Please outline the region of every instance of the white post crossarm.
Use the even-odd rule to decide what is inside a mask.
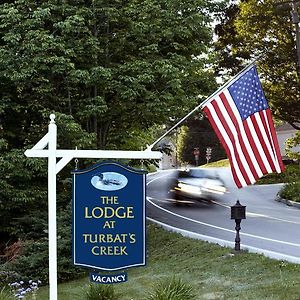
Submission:
[[[49,280],[50,300],[57,300],[57,245],[56,210],[56,175],[74,158],[90,158],[125,159],[162,159],[162,153],[157,151],[152,151],[149,148],[143,151],[96,150],[57,150],[57,127],[55,123],[55,114],[50,114],[50,123],[48,127],[48,133],[31,149],[25,151],[25,155],[28,157],[48,157],[48,222],[49,252]],[[48,149],[43,149],[47,146],[48,144]],[[57,163],[57,158],[62,158],[58,161]]]
[[[61,157],[84,158],[109,158],[114,159],[118,158],[127,159],[160,159],[162,156],[161,152],[157,151],[151,151],[147,150],[141,151],[133,151],[111,150],[55,150],[56,157]],[[27,157],[49,157],[50,151],[51,150],[32,149],[24,151]]]

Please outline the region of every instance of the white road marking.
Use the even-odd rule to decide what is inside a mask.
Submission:
[[[177,232],[185,236],[196,239],[200,239],[211,243],[215,243],[220,245],[223,246],[233,248],[235,244],[234,242],[229,241],[216,238],[185,230],[174,227],[167,224],[148,217],[147,218],[147,219],[159,225],[168,230],[172,231]],[[240,246],[242,250],[243,249],[253,253],[259,253],[263,254],[268,257],[279,260],[286,260],[290,262],[300,264],[300,258],[298,257],[287,255],[280,253],[250,246],[242,243]]]
[[[292,221],[284,219],[274,217],[263,214],[254,213],[250,212],[247,211],[246,214],[247,216],[252,217],[258,217],[272,219],[278,221],[289,223],[300,225],[300,222]],[[231,207],[227,205],[219,203],[215,201],[212,201],[212,203],[226,208],[231,209]]]
[[[185,200],[175,200],[171,198],[161,199],[159,199],[151,197],[148,196],[147,198],[156,202],[165,203],[173,203],[175,204],[179,202],[179,203],[184,204],[194,204],[194,202],[193,201]]]
[[[166,209],[158,205],[151,200],[150,201],[150,197],[147,197],[147,201],[154,206],[166,212],[175,216],[189,221],[192,222],[206,226],[220,230],[226,231],[228,232],[235,233],[236,231],[217,226],[189,218],[178,214]],[[250,234],[246,233],[245,232],[239,234],[245,236],[249,237],[268,241],[297,247],[300,247],[300,244],[293,243],[287,242],[282,241],[264,237]],[[163,175],[158,177],[151,180],[146,184],[148,185],[152,183],[152,182],[168,175],[169,174],[165,174]]]

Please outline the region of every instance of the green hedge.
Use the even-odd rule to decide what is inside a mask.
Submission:
[[[279,174],[277,173],[272,173],[265,176],[261,178],[257,181],[257,184],[266,184],[285,183],[290,183],[300,179],[300,165],[298,164],[293,164],[291,165],[287,165],[285,171]]]
[[[3,262],[0,268],[0,287],[9,283],[11,283],[12,277],[7,275],[18,274],[18,279],[22,279],[23,281],[27,281],[31,279],[37,280],[41,280],[43,285],[48,283],[48,240],[47,235],[38,239],[34,238],[28,239],[22,242],[22,253],[11,261]],[[57,249],[59,259],[58,260],[58,281],[63,282],[82,277],[87,273],[83,268],[75,267],[72,263],[72,253],[71,246],[72,248],[71,233],[71,206],[69,205],[63,210],[59,211],[57,221],[58,225],[57,228],[58,232]]]
[[[279,193],[280,197],[297,202],[300,202],[300,181],[296,181],[298,182],[289,183],[286,185],[284,187]]]
[[[259,184],[268,184],[283,183],[287,183],[279,193],[279,196],[285,199],[291,200],[293,201],[300,202],[300,164],[290,164],[292,165],[287,165],[285,170],[284,172],[279,174],[275,173],[269,174],[262,178],[256,183]]]

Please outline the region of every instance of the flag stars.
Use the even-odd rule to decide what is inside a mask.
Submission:
[[[233,100],[235,103],[243,119],[248,117],[253,114],[263,109],[269,108],[265,98],[260,84],[259,79],[253,68],[245,74],[231,85],[228,88]]]
[[[263,132],[269,133],[265,130],[266,124],[268,128],[273,128],[273,124],[269,122],[269,115],[260,112],[262,108],[268,108],[268,104],[264,95],[255,66],[252,66],[240,75],[234,78],[231,83],[224,88],[226,99],[223,103],[228,111],[234,114],[238,122],[232,127],[232,122],[230,118],[227,118],[221,113],[222,119],[218,113],[212,114],[208,114],[209,121],[214,125],[219,124],[228,137],[230,133],[233,138],[227,139],[223,137],[220,142],[230,150],[230,158],[231,167],[234,175],[234,181],[239,188],[251,184],[252,180],[249,178],[256,178],[257,173],[257,169],[261,170],[266,169],[268,173],[274,171],[273,164],[277,172],[282,171],[280,155],[276,156],[278,151],[274,151],[274,144],[272,135],[264,139],[259,139]],[[237,147],[240,141],[241,135],[236,133],[245,130],[245,135],[241,137],[249,141],[249,147]],[[254,153],[253,147],[262,149],[255,152],[255,159],[248,161],[247,157]],[[249,125],[250,122],[256,128],[249,133],[244,126]],[[209,112],[215,111],[216,108],[208,105],[204,108]],[[262,122],[258,123],[256,118],[252,118],[253,114],[259,114]],[[218,132],[223,131],[218,127]],[[267,159],[261,159],[261,157],[267,157]],[[246,89],[243,93],[244,86]],[[259,135],[260,130],[262,133]]]

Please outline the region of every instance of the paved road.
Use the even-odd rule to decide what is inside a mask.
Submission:
[[[192,205],[176,206],[167,193],[170,180],[175,172],[171,170],[148,175],[147,192],[148,197],[147,206],[147,216],[151,219],[173,230],[179,231],[183,234],[227,246],[234,247],[235,231],[234,229],[235,225],[234,220],[230,220],[230,206],[235,204],[238,198],[241,204],[246,206],[246,220],[242,220],[240,233],[241,237],[241,248],[246,249],[252,252],[261,253],[273,258],[287,260],[293,262],[300,263],[300,211],[298,208],[287,206],[274,200],[282,185],[251,186],[238,190],[234,185],[229,168],[217,169],[224,181],[225,180],[230,192],[220,197],[212,203],[202,202],[196,202]]]

